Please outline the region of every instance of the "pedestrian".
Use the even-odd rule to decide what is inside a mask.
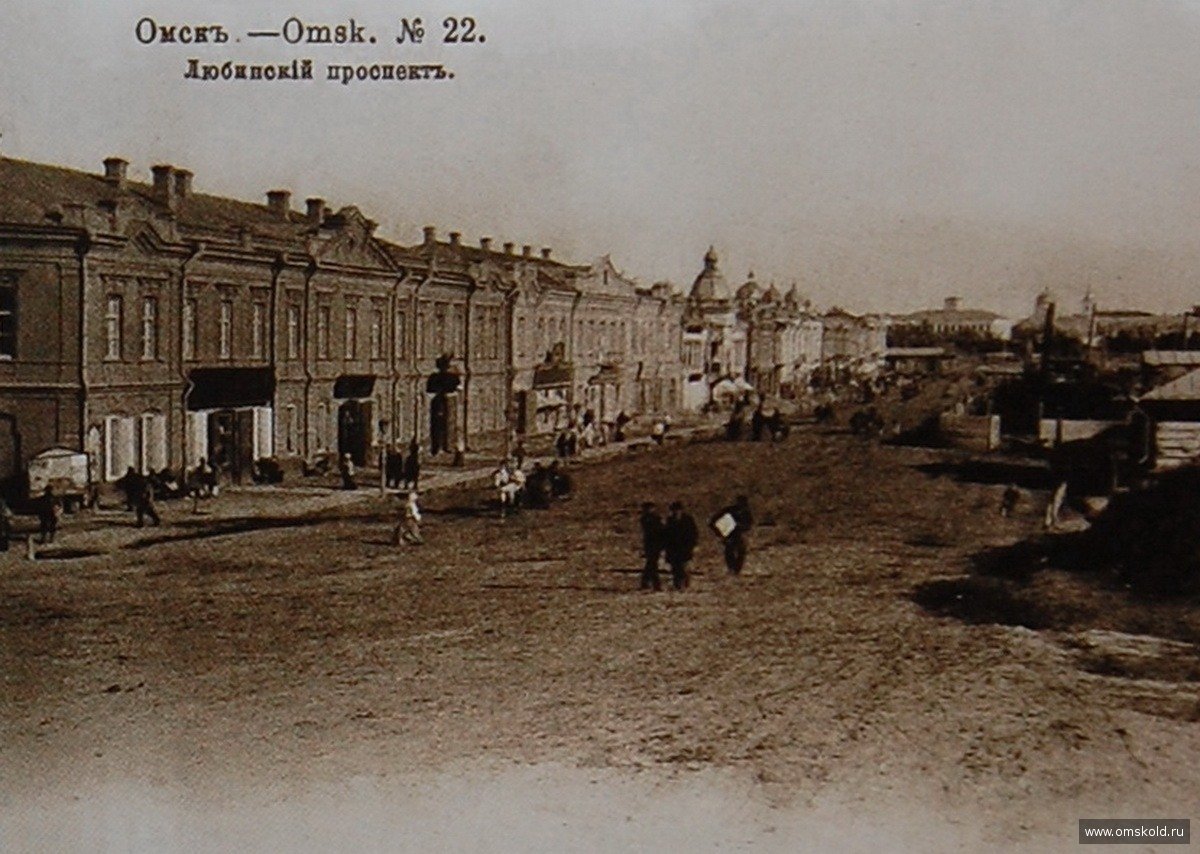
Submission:
[[[354,490],[358,488],[355,479],[355,469],[353,461],[349,453],[343,453],[339,459],[339,474],[341,478],[342,488],[346,490]]]
[[[385,457],[385,486],[389,489],[399,489],[404,483],[404,469],[405,457],[399,447],[393,444],[388,446]]]
[[[52,486],[46,486],[44,491],[38,503],[39,533],[39,541],[44,544],[49,544],[53,542],[58,529],[63,507],[55,494]]]
[[[566,430],[563,430],[558,433],[555,444],[557,456],[564,459],[569,456],[569,438]]]
[[[739,575],[743,570],[748,550],[748,535],[753,523],[748,497],[744,495],[738,495],[733,504],[724,508],[714,515],[710,523],[723,542],[725,562],[730,575]]]
[[[414,435],[409,443],[407,456],[404,460],[403,471],[403,477],[404,485],[410,490],[414,491],[419,490],[419,482],[421,466],[419,443]]]
[[[682,503],[676,500],[670,506],[663,533],[664,550],[667,563],[671,570],[673,587],[677,590],[683,590],[688,586],[689,580],[687,568],[694,554],[698,541],[698,530],[694,518],[686,512]]]
[[[553,460],[550,465],[548,471],[554,497],[556,498],[565,499],[570,497],[573,487],[573,482],[570,474],[560,467],[558,460]]]
[[[422,545],[424,541],[420,531],[420,524],[422,517],[418,501],[418,491],[414,489],[408,492],[397,524],[393,532],[392,545],[399,545],[402,541],[412,545]]]
[[[667,429],[666,424],[663,420],[659,419],[653,423],[651,437],[656,444],[661,445],[664,443]]]
[[[659,560],[664,544],[664,522],[653,502],[644,502],[642,506],[639,520],[642,532],[644,565],[640,580],[640,589],[662,590],[659,572]]]
[[[613,441],[619,443],[626,441],[625,429],[631,419],[623,409],[619,411],[614,423],[614,428]]]
[[[154,503],[154,489],[152,481],[148,478],[142,477],[138,482],[138,490],[134,496],[134,508],[138,528],[143,527],[148,516],[154,526],[161,525],[161,520]]]
[[[537,509],[549,509],[554,496],[551,471],[540,462],[535,462],[533,470],[527,480],[526,486],[527,506]]]
[[[140,483],[142,476],[133,466],[129,466],[126,472],[121,478],[116,481],[115,486],[121,491],[125,498],[125,510],[133,511],[135,503],[134,498],[141,488]]]
[[[9,550],[12,533],[12,512],[4,498],[0,495],[0,552],[4,552]]]
[[[1044,523],[1044,530],[1048,532],[1054,531],[1058,527],[1061,510],[1066,498],[1068,487],[1067,481],[1062,481],[1055,490],[1046,508]]]
[[[519,504],[526,480],[523,472],[511,464],[510,460],[506,458],[493,475],[493,481],[498,493],[501,519],[508,515],[509,511],[515,511],[519,508]]]
[[[751,418],[751,439],[756,442],[762,440],[765,423],[764,405],[760,402],[753,412]]]
[[[1019,501],[1020,495],[1019,488],[1013,483],[1009,483],[1005,489],[1002,495],[1000,507],[1000,515],[1006,518],[1010,517],[1014,511]]]

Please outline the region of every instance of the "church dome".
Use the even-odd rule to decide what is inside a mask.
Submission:
[[[714,247],[710,247],[704,258],[704,268],[694,281],[690,294],[692,300],[701,302],[718,301],[728,301],[731,295],[728,284],[718,267],[718,257]]]
[[[736,294],[737,298],[740,302],[750,302],[759,300],[762,296],[762,289],[756,280],[754,272],[750,270],[747,281],[738,289]]]

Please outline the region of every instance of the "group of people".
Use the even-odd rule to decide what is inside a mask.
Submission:
[[[524,507],[547,509],[555,499],[564,499],[572,494],[573,482],[568,472],[562,467],[556,458],[547,465],[537,461],[529,474],[525,473],[522,458],[515,456],[505,457],[493,474],[493,485],[496,489],[501,519]]]
[[[138,527],[143,527],[148,518],[153,525],[161,525],[161,520],[155,505],[155,493],[154,484],[150,477],[130,466],[122,477],[116,481],[116,486],[125,495],[125,508],[135,513]]]
[[[749,439],[757,442],[769,437],[773,441],[781,441],[788,436],[790,429],[786,419],[778,408],[768,410],[764,402],[760,401],[752,410],[748,419]],[[742,438],[747,428],[746,410],[751,409],[749,394],[735,402],[725,427],[726,439],[730,441],[738,441]]]
[[[644,564],[640,579],[640,588],[644,590],[661,590],[660,563],[664,557],[670,571],[672,586],[681,591],[688,587],[690,578],[688,568],[699,542],[699,532],[695,520],[680,501],[673,501],[664,519],[653,502],[642,503],[640,518]],[[732,504],[719,510],[710,520],[710,527],[721,540],[727,572],[732,575],[739,575],[744,568],[748,550],[748,535],[753,523],[748,497],[740,494]]]

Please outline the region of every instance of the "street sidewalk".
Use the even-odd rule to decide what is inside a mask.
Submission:
[[[336,486],[336,476],[274,485],[225,486],[217,497],[200,501],[196,513],[191,498],[159,502],[156,506],[162,519],[162,526],[137,528],[134,513],[117,504],[64,516],[54,544],[34,546],[41,560],[63,560],[92,556],[130,546],[145,538],[155,538],[174,529],[227,525],[234,526],[240,521],[289,519],[383,499],[395,503],[396,489],[380,494],[378,469],[361,469],[356,478],[358,488],[350,491]],[[489,482],[499,463],[499,458],[469,453],[463,467],[454,467],[439,463],[423,465],[421,481],[421,493]],[[626,453],[639,453],[656,448],[652,437],[639,436],[622,443],[611,443],[582,451],[570,460],[575,464],[599,461]],[[14,533],[9,553],[0,554],[0,565],[25,559],[27,536],[37,534],[37,519],[24,516],[15,518]],[[665,444],[693,441],[718,434],[721,426],[713,422],[671,430]],[[538,462],[550,463],[552,456],[527,456],[526,468]]]

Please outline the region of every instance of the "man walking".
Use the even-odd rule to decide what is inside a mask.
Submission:
[[[46,486],[39,502],[38,510],[40,543],[49,544],[53,543],[58,528],[62,513],[62,507],[51,486]]]
[[[392,543],[398,546],[402,541],[412,545],[420,545],[424,543],[420,530],[420,522],[422,517],[418,502],[418,494],[416,490],[410,490],[401,513],[401,517],[393,532]]]
[[[664,523],[654,504],[647,502],[642,504],[640,519],[643,541],[644,566],[640,581],[640,589],[662,590],[659,572],[659,557],[663,550]]]
[[[676,501],[670,505],[669,514],[664,527],[664,548],[666,560],[671,570],[673,587],[677,590],[685,589],[689,582],[687,567],[692,559],[698,540],[698,531],[694,518],[685,511],[682,502]]]
[[[149,517],[153,525],[157,526],[162,523],[154,503],[154,489],[152,481],[142,475],[137,482],[137,491],[133,497],[135,513],[138,527],[144,527],[146,517]]]
[[[731,575],[739,575],[744,567],[748,549],[747,537],[753,521],[747,496],[739,495],[733,504],[719,511],[712,519],[710,524],[723,541],[724,555],[727,568]]]

